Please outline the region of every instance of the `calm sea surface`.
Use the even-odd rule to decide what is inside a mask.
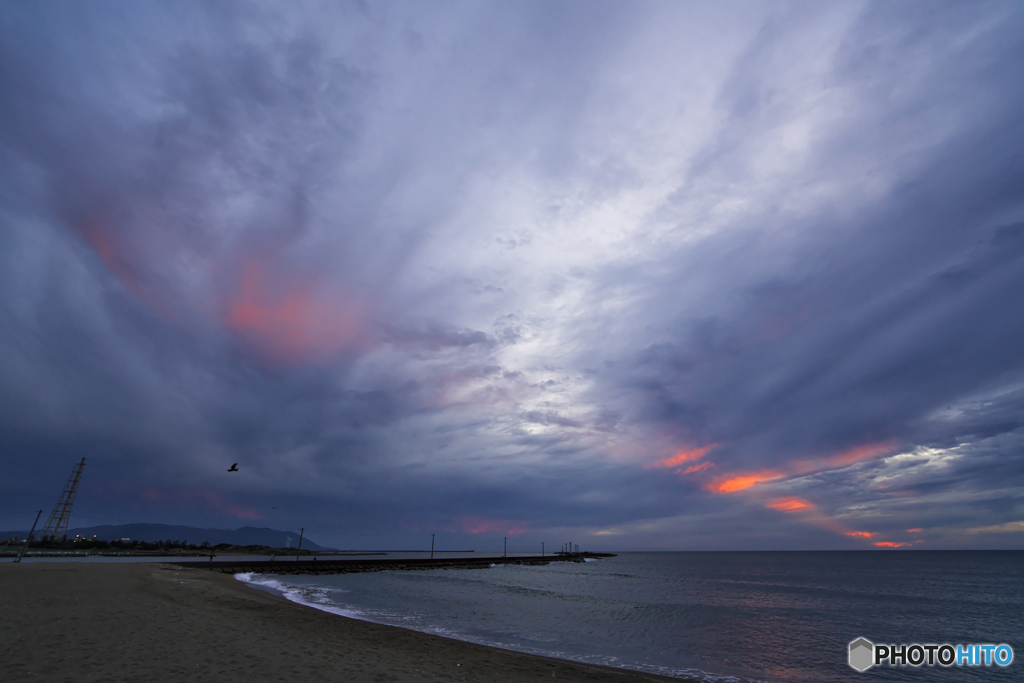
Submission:
[[[734,552],[627,553],[596,561],[468,570],[392,571],[360,574],[289,577],[242,575],[238,578],[278,590],[293,600],[352,617],[520,651],[711,681],[1024,681],[1024,551],[903,552]],[[1014,663],[1007,667],[875,667],[859,674],[847,665],[847,643],[861,636],[876,643],[1008,643],[1015,651]]]

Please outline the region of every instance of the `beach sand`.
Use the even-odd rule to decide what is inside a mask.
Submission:
[[[276,681],[350,681],[384,683],[415,681],[491,681],[509,683],[522,681],[667,682],[675,679],[512,652],[342,617],[299,605],[251,587],[223,573],[152,563],[4,563],[0,564],[0,679],[14,681],[206,681],[217,683]]]

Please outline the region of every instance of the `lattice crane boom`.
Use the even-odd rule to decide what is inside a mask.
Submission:
[[[85,463],[84,456],[79,463],[75,465],[68,480],[41,533],[41,538],[48,538],[63,539],[66,535],[77,490]]]

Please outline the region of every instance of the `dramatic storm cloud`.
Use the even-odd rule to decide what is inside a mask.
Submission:
[[[1024,12],[1018,3],[376,3],[98,3],[8,3],[0,14],[0,528],[27,528],[32,510],[51,507],[77,458],[88,459],[73,524],[156,522],[213,526],[306,527],[321,545],[420,547],[433,531],[451,547],[499,547],[504,535],[525,549],[572,540],[588,548],[664,549],[1024,547]]]

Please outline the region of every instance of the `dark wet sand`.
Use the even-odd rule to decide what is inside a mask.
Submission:
[[[200,681],[215,683],[271,681],[348,681],[386,683],[413,681],[473,681],[505,683],[524,681],[656,682],[681,680],[518,653],[345,618],[306,607],[250,587],[225,574],[160,564],[80,563],[0,563],[0,679],[14,681]]]

